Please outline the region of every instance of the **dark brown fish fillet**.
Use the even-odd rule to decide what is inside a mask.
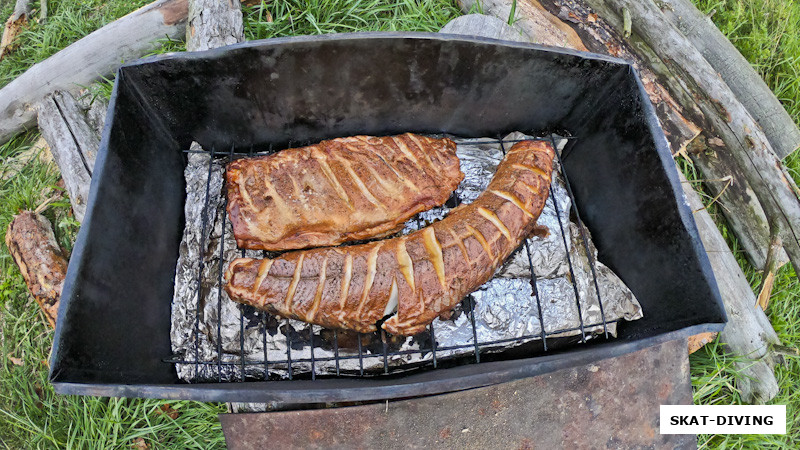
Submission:
[[[473,203],[455,208],[443,220],[405,236],[359,245],[335,248],[322,248],[286,253],[275,259],[237,259],[232,262],[226,272],[226,290],[233,300],[260,308],[277,315],[333,328],[344,328],[362,332],[376,331],[376,322],[393,312],[395,303],[398,311],[381,326],[391,334],[412,335],[420,332],[439,315],[450,310],[468,294],[489,280],[498,268],[533,230],[549,193],[554,151],[548,143],[540,141],[524,141],[513,146],[500,164],[487,189]]]
[[[392,137],[355,136],[324,141],[316,145],[285,150],[269,156],[235,160],[227,166],[228,210],[237,244],[241,248],[277,251],[336,245],[350,241],[387,236],[400,230],[408,219],[420,212],[444,204],[463,178],[454,142],[449,139],[436,139],[408,133]]]

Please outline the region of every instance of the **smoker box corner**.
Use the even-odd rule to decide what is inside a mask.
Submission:
[[[69,265],[51,363],[51,379],[60,393],[195,399],[204,400],[309,402],[360,400],[430,394],[485,385],[580,364],[632,351],[675,337],[722,328],[726,315],[693,219],[683,197],[665,139],[636,72],[623,61],[607,57],[483,39],[421,33],[367,33],[255,41],[206,52],[155,57],[128,64],[119,70],[95,171],[88,210]],[[355,134],[448,133],[469,137],[496,136],[515,130],[537,133],[567,130],[579,139],[563,159],[580,214],[595,239],[599,260],[618,273],[642,304],[644,319],[620,325],[618,338],[555,352],[379,379],[333,379],[312,381],[181,384],[166,356],[170,354],[170,310],[175,268],[183,227],[185,149],[193,141],[215,150],[278,147]]]

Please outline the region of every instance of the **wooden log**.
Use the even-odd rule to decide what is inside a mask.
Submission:
[[[777,156],[782,159],[800,147],[800,130],[786,110],[761,77],[742,55],[705,14],[698,10],[690,0],[665,0],[659,5],[664,17],[678,29],[709,63],[761,127]]]
[[[720,340],[725,343],[731,352],[748,360],[737,365],[741,375],[737,379],[737,385],[743,400],[749,403],[763,403],[775,397],[778,392],[778,385],[772,368],[773,360],[770,350],[770,345],[780,345],[780,341],[769,320],[761,309],[756,306],[756,298],[748,281],[708,212],[704,208],[699,196],[691,187],[683,174],[679,172],[685,195],[692,210],[696,211],[694,215],[703,244],[707,252],[723,301],[729,322],[720,334]]]
[[[643,38],[672,72],[677,74],[675,83],[668,86],[671,92],[681,90],[690,94],[694,104],[702,112],[715,133],[724,141],[727,153],[742,172],[767,216],[780,222],[781,237],[786,252],[796,271],[800,272],[800,200],[797,195],[798,188],[781,163],[760,127],[711,66],[681,33],[666,19],[657,5],[649,0],[636,1],[628,0],[587,0],[591,5],[602,2],[615,11],[629,10],[633,18],[633,31]]]
[[[497,17],[480,14],[469,14],[458,17],[452,20],[439,30],[440,33],[455,34],[484,37],[509,41],[528,42],[528,38]]]
[[[607,42],[613,42],[612,46],[629,46],[633,52],[632,56],[643,65],[650,67],[674,97],[684,108],[684,113],[707,132],[693,144],[691,151],[678,152],[690,157],[702,173],[706,188],[717,200],[722,212],[750,262],[757,268],[764,267],[770,240],[769,221],[756,195],[742,170],[726,148],[725,141],[717,137],[716,124],[708,120],[696,103],[698,93],[683,89],[680,79],[681,73],[675,71],[671,65],[665,63],[642,37],[634,32],[625,42],[621,37],[624,26],[623,17],[602,0],[586,0],[594,9],[588,10],[582,1],[569,1],[571,9],[582,10],[584,14],[599,13],[598,18],[593,26],[604,26],[608,31]],[[782,249],[776,260],[781,264],[788,262],[788,257]]]
[[[679,105],[659,82],[647,65],[643,64],[625,44],[616,42],[612,36],[613,28],[603,28],[601,23],[594,27],[581,28],[572,23],[577,28],[568,38],[557,40],[564,47],[613,55],[631,61],[640,74],[646,89],[655,108],[660,122],[674,152],[682,151],[686,145],[700,133],[700,128],[685,117],[684,113]],[[561,5],[556,5],[550,0],[539,3],[534,0],[526,0],[529,7],[518,9],[516,23],[531,23],[531,28],[524,33],[529,42],[548,43],[543,39],[529,36],[538,34],[546,36],[554,35],[565,27],[571,28],[557,18],[556,14],[568,15],[576,9]],[[482,4],[484,12],[493,15],[502,20],[511,8],[512,0],[492,0]],[[534,13],[541,16],[541,11],[548,12],[549,21],[526,19],[525,14]],[[467,11],[472,7],[474,0],[459,0],[462,10]],[[551,21],[557,21],[560,25],[553,25]],[[577,20],[578,16],[573,14],[573,20]]]
[[[545,9],[535,0],[519,0],[514,3],[504,0],[459,0],[460,5],[465,12],[473,10],[478,2],[484,14],[497,17],[507,23],[512,23],[512,27],[527,37],[529,42],[545,45],[570,48],[587,51],[581,40],[571,28]]]
[[[721,212],[735,236],[746,257],[754,267],[761,269],[766,265],[770,242],[770,230],[769,221],[756,195],[742,170],[727,150],[723,141],[717,138],[707,138],[704,134],[689,146],[688,155],[701,173],[706,189],[715,198]],[[781,247],[777,252],[774,260],[779,267],[788,262],[788,256]]]
[[[102,97],[89,95],[89,93],[85,91],[81,91],[79,96],[76,99],[81,108],[86,112],[86,119],[91,128],[96,132],[97,136],[102,137],[103,129],[108,107],[108,102]]]
[[[229,0],[225,1],[215,0],[189,0],[188,25],[186,32],[187,51],[201,51],[233,44],[244,41],[243,21],[240,0]]]
[[[14,47],[14,42],[27,23],[31,13],[31,6],[32,0],[17,0],[15,4],[15,8],[11,15],[6,22],[0,41],[0,60]]]
[[[86,210],[92,174],[100,140],[100,136],[87,120],[86,114],[72,95],[67,92],[57,91],[45,97],[38,107],[38,124],[43,137],[47,142],[64,180],[75,217],[81,223]]]
[[[773,398],[777,393],[778,387],[770,362],[769,346],[780,342],[769,321],[761,310],[753,311],[755,297],[742,271],[708,212],[704,209],[699,197],[681,174],[681,178],[690,206],[696,211],[695,216],[700,234],[711,261],[730,321],[721,338],[735,354],[750,358],[756,359],[755,363],[742,365],[741,369],[744,374],[752,376],[752,379],[745,378],[738,380],[738,385],[744,399],[757,402]]]
[[[87,86],[100,77],[112,75],[123,62],[138,58],[151,52],[160,46],[158,40],[168,37],[172,39],[184,39],[188,9],[187,0],[159,0],[119,19],[99,29],[32,67],[0,90],[0,143],[4,143],[18,133],[35,125],[36,121],[35,106],[48,94],[56,90],[65,90],[76,92],[80,86]]]
[[[680,75],[661,59],[638,34],[632,33],[627,39],[623,39],[624,19],[601,0],[547,0],[542,4],[550,10],[568,9],[579,20],[573,24],[577,32],[592,51],[620,57],[632,62],[640,74],[674,154],[679,154],[689,157],[700,169],[707,189],[717,200],[732,230],[739,240],[747,258],[756,267],[764,267],[769,242],[769,227],[766,214],[737,162],[725,150],[725,143],[714,134],[714,126],[695,103],[695,93],[674,86],[682,86],[678,79]],[[698,134],[701,128],[707,130],[703,136],[689,135],[680,131],[680,119],[693,124]],[[781,252],[778,259],[784,263],[789,260],[785,252]],[[665,93],[666,101],[661,99],[661,92]],[[686,147],[692,141],[691,149]]]
[[[29,290],[36,300],[43,312],[50,326],[55,328],[61,291],[66,274],[68,258],[56,241],[51,224],[44,216],[32,211],[23,211],[12,220],[8,227],[5,237],[5,242],[24,279]]]

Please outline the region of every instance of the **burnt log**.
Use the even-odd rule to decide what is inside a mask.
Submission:
[[[81,86],[87,86],[101,77],[112,75],[123,62],[141,57],[157,49],[160,45],[159,40],[167,38],[180,40],[184,38],[187,13],[187,0],[159,0],[135,11],[99,29],[32,67],[0,90],[0,143],[4,143],[20,132],[33,127],[36,123],[35,107],[48,94],[56,90],[78,91]]]
[[[5,237],[5,242],[24,279],[29,290],[39,305],[51,327],[55,327],[56,323],[61,292],[66,274],[68,258],[56,241],[50,222],[42,215],[32,211],[23,211],[12,220],[8,227]]]

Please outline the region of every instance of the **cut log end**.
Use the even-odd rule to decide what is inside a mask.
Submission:
[[[24,211],[12,219],[5,236],[5,242],[24,279],[29,290],[36,300],[43,312],[50,326],[55,327],[62,287],[66,274],[68,259],[65,253],[57,243],[50,223],[43,215],[30,211]]]

